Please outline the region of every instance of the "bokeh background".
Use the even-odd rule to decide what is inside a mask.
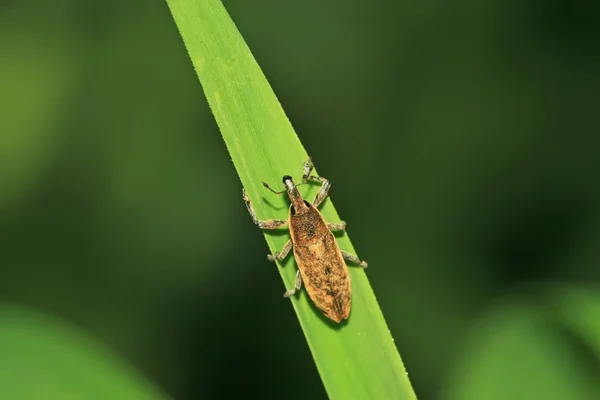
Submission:
[[[595,398],[600,370],[600,199],[599,112],[600,68],[598,3],[566,0],[534,1],[306,1],[299,2],[226,0],[225,5],[273,87],[298,134],[322,174],[333,182],[331,195],[361,257],[369,261],[368,274],[419,399]],[[327,398],[290,303],[281,299],[284,286],[273,264],[266,262],[267,245],[251,221],[240,197],[241,185],[165,1],[122,1],[30,0],[0,3],[0,302],[33,310],[61,319],[104,344],[172,398],[320,398]]]

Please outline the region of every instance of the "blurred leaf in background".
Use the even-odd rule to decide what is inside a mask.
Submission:
[[[419,399],[437,398],[441,394],[484,396],[501,385],[536,398],[554,388],[537,384],[553,376],[555,395],[588,396],[598,357],[595,344],[600,313],[566,296],[527,289],[551,282],[598,296],[600,252],[599,128],[600,58],[596,50],[600,29],[594,18],[600,5],[592,2],[553,1],[423,2],[253,2],[228,0],[224,3],[274,89],[308,152],[333,185],[330,193],[360,255],[369,261],[369,277]],[[140,0],[95,2],[31,0],[0,5],[0,300],[43,310],[84,328],[128,361],[173,398],[220,398],[242,392],[250,397],[322,398],[326,397],[290,303],[281,299],[282,282],[240,199],[240,184],[165,2]],[[578,348],[546,324],[550,314],[585,339]]]
[[[529,399],[533,398],[556,399],[595,399],[600,389],[597,378],[600,371],[600,355],[598,351],[600,303],[597,288],[571,287],[554,287],[528,287],[519,294],[514,294],[487,311],[462,342],[461,350],[449,372],[441,393],[441,399]],[[544,302],[534,300],[545,297]]]
[[[147,382],[105,347],[65,323],[43,314],[19,307],[1,306],[0,311],[0,387],[2,397],[8,399],[71,399],[158,400],[168,399],[160,391]]]

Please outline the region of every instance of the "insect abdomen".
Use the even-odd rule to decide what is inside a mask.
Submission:
[[[344,261],[338,249],[333,234],[328,232],[319,241],[307,246],[295,246],[294,251],[305,288],[309,296],[318,308],[326,315],[334,321],[339,322],[343,319],[347,319],[350,311],[351,301],[351,289],[349,275]]]
[[[336,322],[349,318],[351,303],[351,287],[349,274],[344,260],[339,249],[334,235],[327,227],[319,211],[311,205],[305,213],[297,215],[290,215],[290,233],[293,244],[293,252],[301,274],[304,287],[312,301],[325,315]]]

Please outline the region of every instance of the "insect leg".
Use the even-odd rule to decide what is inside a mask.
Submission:
[[[345,251],[341,251],[341,253],[343,257],[346,261],[349,261],[356,264],[362,268],[366,268],[368,267],[368,263],[366,261],[362,261],[356,256],[350,253]]]
[[[285,244],[280,252],[277,252],[272,255],[268,255],[267,257],[269,261],[273,261],[277,260],[282,261],[288,254],[292,248],[292,242],[290,238]]]
[[[331,231],[345,231],[346,226],[346,222],[344,221],[339,221],[341,222],[331,223],[327,223],[327,228]]]
[[[329,190],[331,186],[330,182],[324,177],[314,175],[310,175],[314,167],[311,157],[309,160],[303,163],[303,171],[302,182],[306,183],[308,180],[322,183],[321,187],[314,200],[312,204],[316,207],[318,207],[326,197]]]
[[[309,157],[309,159],[303,163],[303,181],[305,181],[312,171],[314,167],[312,160],[313,159]]]
[[[322,183],[322,185],[314,199],[313,204],[317,208],[323,201],[326,197],[329,190],[331,186],[330,182],[326,179],[322,177],[313,176],[309,176],[308,179],[315,181],[323,182]]]
[[[253,221],[259,228],[264,229],[276,229],[287,225],[287,220],[280,220],[276,219],[266,220],[260,220],[258,219],[254,210],[251,204],[251,202],[244,188],[243,190],[243,198],[249,213]]]
[[[299,269],[296,274],[294,287],[293,288],[286,291],[282,297],[287,298],[294,295],[295,293],[299,291],[302,285],[302,279]]]

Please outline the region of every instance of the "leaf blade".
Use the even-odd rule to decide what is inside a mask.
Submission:
[[[253,204],[259,219],[284,218],[287,204],[283,196],[268,196],[260,181],[279,182],[283,174],[300,175],[302,163],[308,156],[270,85],[221,2],[216,0],[167,0],[170,9],[201,83],[205,94],[239,177]],[[416,399],[401,359],[366,275],[362,269],[350,267],[353,290],[353,307],[348,323],[339,327],[324,318],[316,309],[304,292],[291,300],[329,397],[333,399],[363,398]],[[286,287],[293,287],[295,271],[292,261],[277,265]],[[271,253],[280,250],[288,237],[263,232]],[[325,219],[332,222],[341,220],[329,198],[320,208]],[[357,254],[347,234],[337,240],[342,249]],[[303,194],[309,198],[315,194],[316,187],[303,187]],[[240,207],[243,204],[240,190]]]

